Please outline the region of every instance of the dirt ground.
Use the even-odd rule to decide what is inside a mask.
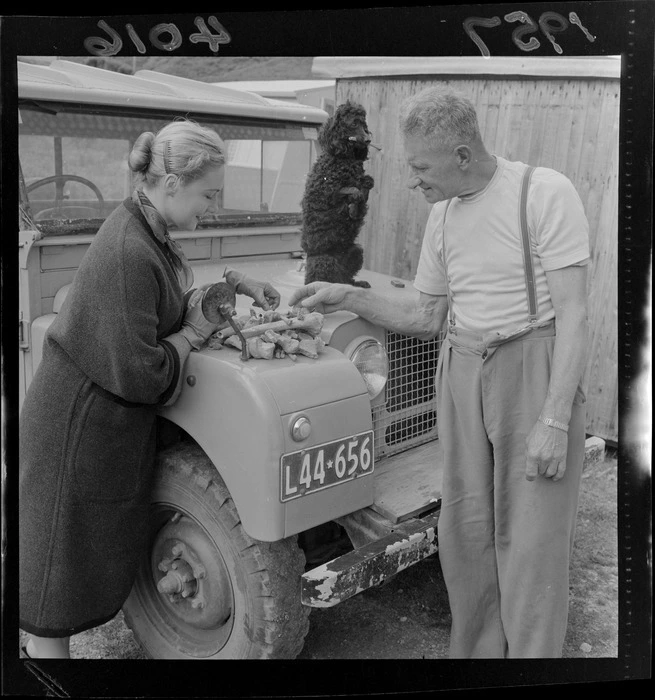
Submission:
[[[333,608],[312,610],[310,621],[310,630],[299,659],[430,659],[447,658],[450,618],[446,593],[438,559],[435,555],[398,574],[384,585],[361,593]],[[583,475],[576,541],[572,560],[570,589],[571,595],[569,625],[564,654],[565,658],[616,657],[618,652],[618,584],[616,507],[617,463],[615,453],[606,451],[605,461],[587,466]],[[73,658],[100,659],[134,659],[145,658],[120,614],[116,619],[99,628],[78,635],[72,639],[71,650]]]

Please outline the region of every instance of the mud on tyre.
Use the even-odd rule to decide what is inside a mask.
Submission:
[[[196,446],[187,444],[167,449],[159,454],[151,506],[151,526],[148,550],[143,557],[132,592],[124,606],[125,620],[147,655],[152,658],[181,659],[216,659],[295,658],[301,650],[309,627],[309,609],[300,603],[300,577],[304,570],[305,558],[295,536],[276,542],[264,542],[251,539],[243,529],[235,506],[223,481],[208,457]]]

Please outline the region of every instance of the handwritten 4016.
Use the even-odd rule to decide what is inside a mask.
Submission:
[[[204,42],[208,44],[210,50],[214,53],[218,53],[220,45],[230,43],[231,39],[230,35],[213,15],[207,19],[209,24],[217,33],[212,33],[202,17],[196,17],[193,21],[199,31],[189,35],[189,41],[196,44]],[[123,41],[119,33],[104,20],[99,20],[98,27],[107,33],[110,39],[94,36],[86,38],[83,45],[90,54],[98,56],[112,56],[118,54],[123,46]],[[163,51],[172,52],[179,48],[183,42],[183,35],[174,23],[160,23],[149,29],[148,40],[152,46]],[[129,23],[124,26],[128,36],[140,54],[145,54],[147,50],[143,41],[133,26]]]
[[[570,12],[568,20],[558,13],[549,11],[540,15],[537,23],[529,15],[522,11],[515,11],[505,15],[504,20],[509,23],[521,22],[523,26],[516,27],[512,33],[512,40],[517,47],[523,51],[528,52],[539,48],[541,44],[537,38],[533,36],[527,42],[522,38],[528,34],[533,34],[541,30],[558,54],[564,53],[561,47],[555,40],[554,34],[561,33],[570,27],[569,23],[578,27],[590,42],[594,42],[596,38],[583,25],[575,12]],[[490,56],[489,49],[473,27],[493,28],[502,24],[501,18],[497,16],[491,18],[469,17],[462,23],[467,34],[478,47],[485,58]]]

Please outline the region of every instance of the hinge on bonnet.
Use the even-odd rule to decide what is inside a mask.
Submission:
[[[28,230],[19,230],[19,264],[21,269],[27,269],[27,261],[29,253],[34,243],[35,243],[43,238],[43,233],[36,229],[32,229]]]
[[[29,321],[23,318],[23,313],[21,310],[19,320],[19,348],[24,351],[28,351],[30,347],[29,336]]]

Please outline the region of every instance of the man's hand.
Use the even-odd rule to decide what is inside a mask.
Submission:
[[[325,314],[344,309],[349,310],[347,304],[347,294],[353,290],[352,285],[338,284],[333,284],[325,282],[314,282],[300,288],[293,293],[289,301],[289,306],[293,307],[299,304],[306,308]]]
[[[564,475],[566,468],[566,462],[568,442],[568,436],[566,432],[557,428],[546,425],[540,421],[537,421],[526,439],[526,479],[530,481],[535,480],[538,474],[556,481],[560,480]]]

